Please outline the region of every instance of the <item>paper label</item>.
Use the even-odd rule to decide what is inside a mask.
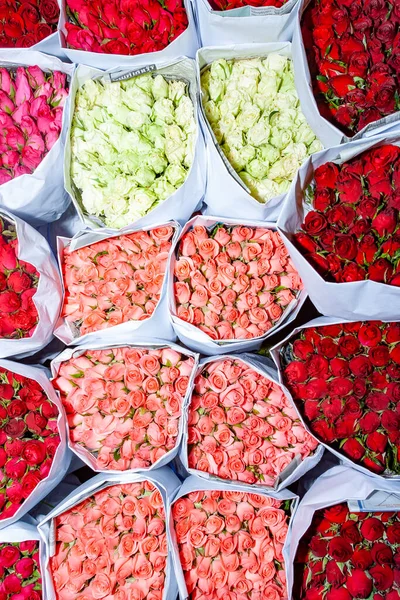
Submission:
[[[375,491],[365,500],[348,500],[348,509],[354,512],[371,512],[400,511],[400,496],[396,494],[382,491]]]

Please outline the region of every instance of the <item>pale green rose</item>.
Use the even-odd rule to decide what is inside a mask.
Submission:
[[[162,76],[158,75],[152,80],[152,86],[151,90],[153,96],[156,100],[164,98],[168,98],[169,92],[169,87],[167,82]]]

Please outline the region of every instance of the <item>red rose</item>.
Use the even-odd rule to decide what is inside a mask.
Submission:
[[[287,380],[290,384],[297,383],[301,383],[306,381],[308,377],[307,369],[304,364],[298,361],[292,361],[285,369],[285,376]]]
[[[377,430],[380,424],[380,420],[379,416],[374,412],[368,412],[362,416],[359,422],[359,427],[363,433],[371,433]]]
[[[11,419],[4,428],[4,432],[11,438],[22,438],[26,430],[26,426],[23,419]]]
[[[390,401],[390,398],[385,394],[381,392],[371,392],[367,397],[365,402],[368,407],[372,410],[379,411],[385,410],[387,408]]]
[[[322,165],[315,170],[314,177],[317,187],[321,187],[321,189],[328,188],[334,190],[336,187],[336,182],[339,171],[338,167],[333,163],[329,162]]]
[[[382,523],[379,519],[374,517],[371,517],[364,520],[361,526],[361,533],[363,537],[367,540],[371,542],[375,542],[383,536],[385,529]]]
[[[373,561],[370,550],[362,548],[354,551],[351,561],[353,565],[357,569],[367,570],[369,566],[373,564]]]
[[[375,431],[367,436],[366,440],[366,444],[368,448],[374,452],[383,453],[386,449],[388,441],[387,436],[382,433]]]
[[[358,338],[361,344],[371,348],[376,346],[380,343],[382,338],[382,334],[381,330],[379,326],[372,322],[369,322],[362,325],[359,330],[358,334]]]
[[[327,224],[326,218],[322,214],[315,211],[310,211],[306,216],[302,227],[308,234],[313,235],[318,235],[326,228]]]
[[[348,577],[347,576],[346,586],[352,597],[357,598],[368,598],[371,593],[373,585],[372,579],[368,578],[367,574],[363,570],[359,569],[354,569]]]
[[[342,447],[343,451],[354,460],[359,461],[362,459],[365,453],[365,449],[361,443],[355,439],[348,439]]]
[[[350,369],[355,376],[360,377],[366,377],[373,371],[373,367],[368,357],[363,355],[359,355],[361,356],[354,357],[350,360],[349,365]]]
[[[383,591],[391,588],[393,584],[394,580],[394,575],[393,571],[391,567],[387,565],[377,565],[369,569],[369,574],[372,576],[376,590]]]
[[[340,538],[336,537],[331,539],[328,546],[328,552],[330,556],[338,562],[345,562],[351,558],[352,552],[352,547],[348,541]]]
[[[378,542],[372,545],[371,551],[372,557],[375,562],[381,565],[387,564],[391,564],[393,560],[393,554],[391,548],[386,544],[382,542]]]
[[[48,24],[57,24],[59,17],[59,12],[60,14],[58,3],[54,0],[40,0],[39,5],[39,10],[42,17]]]

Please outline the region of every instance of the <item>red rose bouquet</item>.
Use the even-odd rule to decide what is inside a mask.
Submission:
[[[167,0],[163,3],[159,0],[132,1],[128,0],[100,0],[95,6],[91,0],[66,0],[67,20],[65,26],[67,47],[91,52],[124,55],[134,55],[154,52],[162,50],[177,38],[188,26],[188,18],[182,0]]]
[[[283,600],[288,598],[287,590],[284,558],[282,552],[287,536],[290,514],[290,500],[279,500],[271,497],[235,490],[226,491],[216,490],[194,491],[180,496],[172,505],[172,512],[176,540],[178,545],[180,564],[184,575],[187,591],[186,596],[193,600],[224,599],[222,598],[255,600],[261,598],[272,600]]]
[[[387,0],[361,0],[357,2],[350,2],[346,0],[312,0],[303,15],[301,28],[313,85],[314,92],[321,115],[338,125],[347,135],[353,135],[369,124],[400,110],[400,103],[398,94],[400,66],[400,3]]]
[[[306,192],[313,208],[305,216],[301,231],[295,232],[294,241],[301,249],[305,258],[310,262],[326,281],[345,282],[369,280],[400,287],[400,148],[393,145],[385,144],[361,154],[344,163],[328,162],[315,169],[313,182]]]
[[[304,428],[295,409],[285,395],[280,386],[247,363],[239,359],[227,357],[205,363],[196,378],[188,414],[187,457],[188,467],[223,479],[240,481],[249,484],[276,485],[282,472],[297,458],[301,462],[317,449],[318,443]]]
[[[28,378],[1,366],[0,371],[0,471],[2,479],[0,497],[0,521],[13,517],[31,495],[40,483],[49,476],[55,454],[60,443],[60,434],[58,422],[59,412],[58,408],[49,397],[39,382],[32,378]],[[8,361],[6,365],[14,365]]]
[[[57,0],[2,0],[0,10],[0,20],[1,24],[0,35],[0,47],[12,48],[29,47],[33,46],[57,31],[57,25],[60,11]]]
[[[32,540],[27,539],[23,541],[14,541],[0,542],[0,600],[42,600],[42,584],[40,568],[39,549],[39,541],[34,539]],[[9,537],[13,539],[20,537],[19,533],[11,531],[4,537]],[[27,527],[24,523],[21,528]]]
[[[99,471],[112,470],[122,471],[136,469],[145,469],[165,464],[176,455],[181,438],[181,423],[182,411],[186,409],[186,399],[189,393],[196,362],[190,352],[184,353],[179,346],[167,347],[160,344],[149,347],[131,346],[80,350],[74,352],[67,350],[53,361],[54,387],[59,390],[68,418],[70,447],[92,468]]]
[[[213,9],[219,11],[224,11],[234,9],[241,8],[245,6],[260,7],[268,7],[281,8],[289,0],[210,0],[210,4]]]
[[[0,141],[0,184],[5,183],[21,175],[33,173],[57,141],[61,133],[63,109],[68,93],[68,85],[66,74],[58,71],[50,72],[45,72],[37,66],[20,66],[15,69],[0,68],[0,106],[1,110],[0,119],[1,130]],[[23,6],[32,6],[24,2]]]
[[[0,215],[0,337],[7,339],[18,339],[32,336],[39,321],[38,311],[33,299],[37,291],[39,279],[39,274],[34,266],[18,258],[18,242],[15,224],[5,217]]]
[[[313,434],[336,453],[374,473],[390,477],[400,475],[400,324],[375,322],[371,321],[322,326],[308,327],[300,330],[281,346],[280,361],[283,380],[290,391],[298,409]]]
[[[303,600],[352,600],[352,598],[378,600],[400,600],[400,521],[398,512],[351,512],[347,504],[341,503],[315,512],[310,527],[301,539],[295,560],[295,584],[293,597]]]

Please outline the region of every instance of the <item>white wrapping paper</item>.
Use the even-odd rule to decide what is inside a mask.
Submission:
[[[181,58],[173,62],[157,67],[151,64],[146,67],[146,72],[150,71],[171,78],[178,79],[183,78],[188,84],[189,94],[194,106],[194,115],[197,125],[197,137],[193,162],[185,181],[174,193],[143,217],[135,221],[135,226],[145,227],[164,220],[174,219],[183,224],[200,205],[205,192],[206,180],[206,160],[204,140],[198,119],[198,109],[197,90],[194,61],[186,58]],[[70,134],[74,111],[76,92],[88,79],[94,79],[114,73],[123,75],[129,73],[133,77],[144,73],[137,71],[130,71],[126,69],[114,69],[106,72],[90,67],[80,65],[76,70],[72,81],[70,94],[71,108],[69,115],[64,164],[64,185],[72,200],[79,215],[86,226],[93,229],[106,227],[99,217],[87,213],[74,191],[70,175],[71,151]]]
[[[302,499],[292,520],[291,530],[290,553],[289,567],[287,572],[288,578],[288,586],[290,597],[292,592],[294,575],[293,566],[299,542],[310,526],[315,511],[324,508],[352,500],[366,500],[374,491],[381,491],[387,493],[395,492],[400,493],[400,487],[394,488],[389,481],[377,480],[363,475],[344,466],[336,466],[329,470],[316,480],[310,489]]]
[[[289,567],[290,538],[291,524],[297,509],[298,497],[288,490],[284,490],[278,493],[269,490],[263,490],[255,489],[251,486],[241,486],[227,482],[208,481],[192,475],[184,481],[179,490],[176,494],[171,504],[167,519],[169,523],[169,530],[171,537],[172,558],[174,563],[175,572],[179,593],[180,600],[187,600],[188,596],[183,570],[180,563],[178,545],[174,528],[174,523],[171,510],[174,502],[180,498],[192,492],[199,491],[210,491],[214,490],[234,492],[235,491],[260,494],[280,500],[292,500],[291,511],[292,515],[290,519],[288,534],[283,549],[283,553],[285,564],[285,572],[287,576],[290,572]]]
[[[179,419],[179,429],[175,447],[164,455],[147,469],[129,469],[123,472],[126,473],[153,471],[168,464],[178,454],[184,433],[185,423],[187,419],[187,412],[193,387],[194,378],[197,372],[198,360],[198,355],[173,343],[165,342],[161,340],[153,340],[146,343],[136,344],[113,344],[105,345],[100,343],[94,344],[83,344],[78,349],[68,348],[54,359],[51,363],[52,380],[57,378],[61,364],[66,361],[74,357],[79,357],[87,350],[101,350],[128,346],[139,349],[143,348],[149,350],[156,349],[171,348],[187,357],[192,357],[194,360],[193,370],[189,379],[187,390],[182,402],[181,416]],[[94,455],[89,451],[77,443],[73,443],[70,438],[68,424],[67,422],[68,438],[68,443],[71,450],[95,472],[113,473],[117,474],[122,472],[108,469],[100,469],[96,467],[96,461]],[[58,397],[61,394],[57,391]]]
[[[279,215],[286,194],[281,194],[271,199],[266,203],[259,203],[250,193],[218,146],[214,135],[204,113],[200,98],[199,105],[202,124],[205,134],[207,153],[207,185],[205,199],[207,206],[206,214],[217,214],[223,216],[235,218],[242,218],[244,214],[249,219],[276,221]],[[199,90],[201,85],[200,80],[202,70],[209,64],[218,59],[244,59],[260,57],[264,58],[273,53],[278,53],[283,56],[291,58],[293,54],[292,46],[289,42],[277,43],[268,43],[248,44],[202,48],[197,53],[197,73]],[[297,82],[296,87],[299,95],[299,86],[303,84]],[[318,128],[313,128],[314,132],[319,136]],[[204,0],[198,0],[201,4]]]
[[[247,485],[238,481],[229,481],[199,470],[189,467],[188,462],[188,410],[185,414],[184,430],[181,445],[180,458],[184,467],[190,475],[194,475],[212,482],[216,481],[229,485],[227,486],[235,485],[239,487],[243,486],[268,493],[272,490],[280,491],[293,483],[318,464],[324,452],[323,448],[320,444],[311,455],[302,460],[299,454],[293,460],[281,473],[277,479],[274,488],[260,484]],[[277,371],[273,367],[272,363],[267,359],[263,360],[261,356],[243,353],[244,354],[232,354],[206,358],[202,359],[197,369],[195,377],[200,374],[206,365],[217,360],[231,359],[240,361],[271,381],[280,385],[286,396],[291,397],[284,385],[278,381]],[[189,398],[188,407],[190,405],[192,393]]]
[[[67,31],[65,25],[68,20],[65,0],[58,0],[60,7],[60,17],[58,26],[59,40],[59,44],[62,52],[74,63],[88,65],[100,69],[110,69],[114,67],[136,68],[151,64],[160,64],[183,56],[194,57],[199,44],[193,11],[192,0],[182,0],[187,13],[188,21],[188,26],[185,31],[161,51],[135,55],[128,55],[100,53],[82,50],[78,50],[67,47],[66,36]],[[151,38],[151,32],[149,32],[149,38]]]
[[[310,298],[320,313],[327,316],[335,316],[353,321],[358,320],[395,320],[399,317],[400,287],[393,286],[369,280],[343,283],[326,282],[303,256],[300,250],[294,245],[294,233],[300,230],[305,216],[313,208],[305,202],[304,193],[313,180],[315,169],[321,165],[331,161],[341,164],[369,149],[374,148],[386,143],[400,146],[400,132],[393,132],[389,134],[357,141],[323,150],[310,157],[301,167],[289,191],[280,216],[277,225]]]
[[[66,131],[70,103],[68,97],[64,106],[62,126],[60,137],[33,173],[22,175],[0,185],[0,209],[4,208],[11,211],[35,226],[58,219],[68,206],[69,200],[63,190],[63,161]],[[20,66],[38,66],[44,71],[60,71],[67,74],[67,79],[71,80],[74,70],[74,65],[61,62],[58,58],[28,49],[9,50],[0,48],[0,66],[10,69]]]
[[[276,333],[295,319],[299,312],[307,296],[304,290],[300,292],[296,299],[284,309],[282,316],[272,328],[262,336],[252,339],[213,340],[204,332],[197,327],[184,321],[176,316],[176,305],[174,291],[174,277],[173,273],[175,260],[171,259],[170,266],[168,292],[169,309],[174,330],[180,341],[194,351],[209,355],[226,354],[226,352],[241,352],[259,349],[264,340]],[[246,221],[235,219],[203,215],[191,218],[183,228],[179,239],[176,244],[175,256],[179,248],[179,243],[185,233],[195,225],[201,225],[208,228],[220,223],[230,226],[237,225],[242,225],[250,227],[261,227],[276,230],[276,224],[267,222]]]
[[[52,536],[52,523],[54,518],[102,489],[114,485],[139,482],[146,480],[151,482],[157,487],[161,494],[164,502],[166,513],[166,528],[168,533],[168,516],[170,503],[180,485],[179,480],[170,468],[164,467],[149,473],[139,472],[135,474],[122,473],[116,474],[100,474],[92,478],[75,490],[62,502],[43,519],[39,522],[38,529],[43,543],[41,561],[43,568],[43,582],[44,592],[43,597],[47,600],[56,600],[56,594],[54,588],[49,564],[54,543]],[[163,600],[176,600],[177,587],[173,572],[173,566],[170,552],[169,552],[166,569],[166,575]]]
[[[199,27],[199,33],[202,46],[206,46],[272,42],[281,41],[291,41],[291,36],[287,29],[289,15],[296,5],[298,0],[289,0],[280,8],[270,6],[262,7],[247,6],[224,11],[213,9],[208,0],[195,0],[195,4]]]
[[[296,328],[283,340],[270,349],[270,354],[274,361],[278,371],[278,378],[281,385],[284,386],[284,380],[282,366],[280,358],[280,351],[282,347],[286,345],[291,338],[304,329],[312,327],[319,327],[327,325],[331,325],[355,321],[356,319],[349,320],[339,319],[332,317],[320,317],[311,321],[306,324]],[[306,429],[331,453],[341,460],[341,462],[353,468],[367,476],[383,481],[391,482],[391,484],[400,484],[400,475],[380,475],[372,472],[365,467],[354,462],[343,453],[338,451],[318,438],[310,429],[306,424],[299,412],[289,390],[285,387],[286,394],[290,398],[300,417]]]
[[[12,372],[34,380],[40,385],[51,402],[56,405],[59,411],[57,422],[60,439],[60,443],[53,458],[53,461],[48,476],[39,482],[28,498],[23,503],[13,516],[6,519],[0,520],[0,530],[14,523],[26,514],[54,488],[58,485],[68,470],[71,458],[71,454],[67,446],[66,423],[65,414],[62,405],[53,388],[48,378],[46,369],[34,367],[13,362],[6,360],[0,360],[0,368],[8,369]]]
[[[348,137],[337,127],[321,116],[313,92],[311,78],[301,31],[301,20],[304,12],[311,0],[300,0],[297,9],[293,15],[294,19],[294,30],[292,43],[293,45],[293,58],[295,69],[295,78],[302,107],[307,120],[312,128],[317,131],[322,144],[326,147],[334,146],[343,142],[348,142],[365,136],[374,135],[379,135],[396,123],[400,126],[400,111],[373,123],[369,124],[354,136]]]
[[[51,341],[54,328],[58,318],[62,300],[62,286],[57,265],[51,250],[45,238],[32,227],[7,211],[0,209],[0,215],[15,223],[18,242],[18,259],[31,263],[37,270],[40,276],[36,293],[33,297],[33,301],[38,311],[39,321],[32,336],[19,339],[8,339],[0,338],[0,358],[13,356],[20,358],[34,353],[42,349]]]
[[[132,342],[133,338],[139,343],[139,339],[146,340],[153,338],[174,341],[175,335],[169,317],[167,294],[169,273],[169,266],[179,234],[180,228],[175,221],[156,224],[152,227],[129,227],[121,229],[119,233],[106,229],[94,231],[81,231],[71,239],[63,237],[57,237],[58,262],[62,273],[63,251],[68,245],[72,251],[109,238],[142,230],[146,230],[167,225],[175,229],[171,244],[170,255],[165,274],[160,299],[151,317],[142,321],[128,321],[115,326],[80,336],[79,331],[75,331],[73,324],[69,324],[64,318],[60,317],[53,334],[67,345],[79,345],[87,343],[92,344],[97,342],[114,343],[117,338],[119,342]],[[63,286],[63,293],[66,293]]]

